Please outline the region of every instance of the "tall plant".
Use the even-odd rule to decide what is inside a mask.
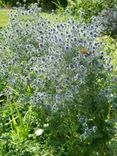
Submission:
[[[70,17],[66,22],[57,23],[59,22],[54,23],[47,20],[39,15],[40,9],[36,5],[32,5],[30,9],[26,10],[20,8],[10,16],[10,22],[7,28],[2,31],[3,41],[0,46],[0,72],[2,76],[7,78],[7,82],[10,86],[8,90],[5,90],[7,98],[13,102],[24,104],[29,104],[34,105],[40,108],[45,112],[45,116],[48,126],[45,131],[45,138],[48,144],[52,146],[56,156],[60,151],[60,155],[76,155],[84,156],[88,155],[97,156],[95,155],[102,156],[112,155],[109,149],[109,144],[114,135],[114,123],[110,114],[110,109],[116,96],[116,92],[113,88],[113,84],[116,85],[116,80],[113,81],[114,75],[110,57],[103,50],[103,44],[97,41],[97,38],[103,30],[103,28],[99,21],[94,17],[91,23],[87,24],[76,22]],[[29,15],[27,19],[22,18],[25,15]]]

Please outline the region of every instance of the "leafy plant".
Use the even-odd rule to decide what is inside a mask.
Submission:
[[[12,1],[2,0],[0,0],[0,7],[5,8],[11,8],[12,4]]]
[[[104,9],[106,9],[110,7],[111,8],[115,5],[116,5],[117,0],[116,2],[116,0],[113,1],[109,0],[100,0],[102,1],[96,0],[86,0],[88,1],[84,0],[68,0],[68,4],[66,10],[66,11],[68,14],[69,17],[69,14],[74,15],[76,19],[80,18],[81,15],[84,20],[85,21],[89,21],[92,16],[96,15]]]

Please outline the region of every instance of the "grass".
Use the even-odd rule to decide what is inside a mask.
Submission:
[[[10,11],[9,9],[1,9],[0,12],[0,27],[2,27],[6,26],[6,25],[8,22],[8,15]]]

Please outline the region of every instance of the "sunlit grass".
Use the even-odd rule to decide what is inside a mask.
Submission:
[[[4,27],[8,22],[8,15],[10,11],[9,9],[1,9],[0,12],[0,27]]]

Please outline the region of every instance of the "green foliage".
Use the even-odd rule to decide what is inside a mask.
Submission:
[[[65,0],[66,1],[60,0],[40,0],[40,5],[41,3],[42,8],[49,9],[54,9],[63,7],[67,6],[67,1]]]
[[[12,3],[12,1],[0,0],[0,7],[8,8],[11,7]]]
[[[17,156],[27,156],[25,155],[32,156],[44,156],[42,155],[52,156],[52,150],[49,146],[47,147],[43,137],[41,135],[43,134],[38,134],[39,132],[37,131],[42,130],[38,127],[40,126],[40,122],[41,116],[43,116],[43,114],[39,108],[37,112],[37,107],[36,109],[31,106],[21,106],[17,104],[13,103],[9,103],[5,105],[4,104],[4,108],[2,105],[2,111],[0,111],[1,115],[0,126],[0,135],[1,133],[0,140],[0,155],[3,156],[12,156],[10,155]],[[44,145],[40,143],[44,142]],[[38,116],[40,118],[35,118]],[[41,125],[42,128],[44,126],[42,125]]]
[[[112,61],[114,66],[114,70],[117,74],[117,39],[116,38],[114,39],[110,36],[104,35],[106,36],[101,37],[100,40],[104,42],[105,42],[105,46],[104,50],[106,50],[108,54],[112,57]]]
[[[32,156],[45,156],[43,155],[50,156],[70,156],[72,155],[77,156],[78,154],[81,156],[87,156],[87,154],[93,156],[110,156],[114,152],[115,154],[116,145],[114,139],[110,145],[106,143],[109,138],[107,133],[107,129],[111,129],[112,123],[105,122],[101,120],[97,120],[100,122],[100,129],[97,134],[91,133],[87,139],[81,141],[80,135],[83,131],[83,127],[87,126],[91,127],[95,124],[95,120],[85,120],[85,118],[80,119],[80,118],[74,115],[80,111],[73,106],[67,106],[66,110],[60,110],[54,113],[53,114],[46,109],[36,106],[21,106],[17,104],[10,104],[3,110],[5,111],[2,115],[2,119],[0,123],[0,130],[1,135],[0,138],[0,151],[1,156],[8,156],[12,155],[17,156],[23,156],[27,155]],[[40,130],[43,130],[43,133],[39,133]],[[110,135],[113,132],[109,131]],[[113,151],[112,146],[114,149]]]
[[[0,0],[0,6],[6,8],[13,7],[11,6],[16,6],[18,3],[22,5],[27,4],[25,5],[30,5],[32,3],[37,3],[43,8],[47,10],[48,9],[56,9],[57,8],[56,4],[59,4],[59,6],[63,7],[67,6],[67,1],[65,0],[66,1],[60,0]]]
[[[85,21],[89,20],[92,16],[97,15],[100,11],[109,7],[111,8],[112,7],[115,5],[116,5],[117,1],[115,0],[111,1],[113,0],[86,0],[88,1],[84,0],[68,0],[68,4],[66,10],[67,13],[73,15],[77,18],[79,18],[79,16],[83,16],[81,17],[84,18]]]

